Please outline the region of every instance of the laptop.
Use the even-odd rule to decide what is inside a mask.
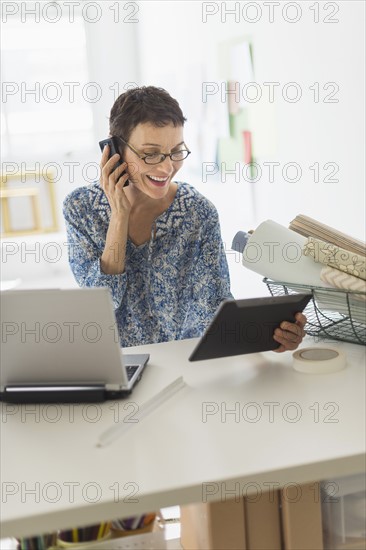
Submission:
[[[129,395],[140,378],[149,359],[149,354],[133,355],[122,353],[110,290],[106,288],[78,288],[74,289],[54,289],[5,291],[1,293],[1,345],[0,400],[5,402],[24,403],[69,402],[99,402],[111,399],[120,399]]]
[[[284,321],[295,322],[295,314],[304,310],[312,297],[312,293],[265,297],[237,300],[226,300],[222,302],[210,324],[189,357],[189,361],[195,361],[225,357],[251,353],[256,353],[275,349],[281,345],[273,339],[274,330]]]

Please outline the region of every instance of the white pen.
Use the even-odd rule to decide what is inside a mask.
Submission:
[[[101,435],[97,444],[97,447],[103,447],[111,443],[130,428],[135,425],[146,416],[183,388],[187,386],[182,376],[181,376],[139,407],[139,410],[134,415],[135,423],[120,423],[108,429]]]

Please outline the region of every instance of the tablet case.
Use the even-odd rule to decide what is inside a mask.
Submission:
[[[295,316],[296,312],[302,312],[312,297],[312,294],[297,294],[293,295],[277,296],[249,299],[224,301],[219,307],[214,318],[188,359],[192,361],[217,358],[273,350],[281,345],[273,339],[274,330],[284,321],[295,322]]]

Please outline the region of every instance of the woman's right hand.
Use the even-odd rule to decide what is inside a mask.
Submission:
[[[127,163],[125,162],[114,170],[112,169],[120,158],[120,154],[115,154],[108,160],[110,146],[106,145],[103,150],[100,166],[101,168],[101,185],[106,195],[110,205],[112,213],[112,216],[123,217],[128,216],[131,209],[131,205],[123,188],[128,178],[128,173],[125,174],[119,178],[123,171],[127,170]]]

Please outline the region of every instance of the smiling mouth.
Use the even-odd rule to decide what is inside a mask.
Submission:
[[[149,180],[153,185],[161,187],[164,186],[169,179],[169,177],[158,177],[146,175]]]

